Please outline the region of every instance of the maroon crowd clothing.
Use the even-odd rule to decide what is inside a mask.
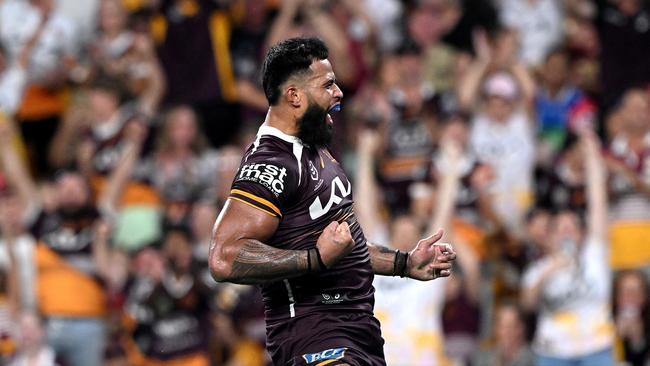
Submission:
[[[154,362],[172,360],[194,355],[208,353],[210,301],[209,294],[194,273],[187,272],[178,277],[168,267],[163,278],[158,282],[137,276],[130,278],[127,284],[125,306],[127,319],[134,322],[134,326],[130,334],[128,343],[135,345],[137,351],[149,361]]]
[[[277,230],[265,244],[281,249],[304,250],[314,248],[320,233],[333,221],[348,222],[355,244],[353,250],[333,267],[318,273],[278,281],[262,286],[267,328],[267,347],[276,365],[295,365],[297,360],[309,361],[340,359],[352,364],[365,365],[383,365],[383,341],[380,334],[379,323],[373,316],[374,290],[372,283],[374,276],[365,237],[354,213],[351,184],[342,168],[326,148],[315,148],[303,145],[299,139],[264,124],[259,130],[256,140],[246,151],[234,180],[229,198],[254,207],[280,219]]]

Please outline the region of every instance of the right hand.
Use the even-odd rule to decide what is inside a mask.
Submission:
[[[316,245],[320,253],[323,262],[327,268],[330,268],[337,263],[353,249],[355,243],[353,239],[347,222],[340,223],[334,221],[328,225],[319,237]]]

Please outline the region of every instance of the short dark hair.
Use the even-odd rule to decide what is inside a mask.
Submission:
[[[265,57],[262,68],[262,84],[267,99],[270,105],[276,105],[281,93],[279,87],[282,84],[295,74],[309,71],[310,66],[314,60],[323,60],[328,58],[328,49],[322,40],[315,38],[292,38],[281,42],[271,47]]]

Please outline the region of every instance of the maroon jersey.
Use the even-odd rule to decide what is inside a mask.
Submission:
[[[291,318],[322,312],[361,312],[371,315],[374,303],[373,273],[365,237],[354,214],[351,184],[341,166],[325,148],[311,148],[302,144],[299,139],[264,124],[260,128],[255,142],[247,149],[233,183],[230,198],[255,207],[281,220],[275,234],[265,243],[277,248],[292,250],[306,250],[315,247],[318,237],[329,223],[335,221],[348,223],[355,243],[353,250],[333,267],[319,273],[275,282],[262,287],[268,327]]]

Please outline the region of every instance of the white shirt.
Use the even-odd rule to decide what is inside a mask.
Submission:
[[[521,59],[529,65],[539,65],[544,62],[547,54],[552,48],[559,44],[563,36],[562,31],[563,27],[562,22],[563,17],[562,12],[556,0],[501,0],[500,5],[500,15],[501,21],[506,27],[514,29],[518,32],[521,46],[520,53]]]
[[[533,123],[524,111],[518,111],[513,113],[506,122],[497,122],[493,121],[483,114],[477,115],[472,122],[472,128],[470,134],[470,146],[478,160],[491,166],[494,170],[495,178],[491,190],[494,195],[495,210],[509,227],[516,227],[520,218],[529,205],[531,196],[532,176],[534,165],[534,150]]]
[[[612,274],[608,261],[609,257],[606,245],[595,238],[586,240],[575,264],[567,269],[557,271],[542,285],[540,313],[533,347],[536,352],[542,355],[560,358],[578,357],[601,351],[612,346],[614,339],[614,330],[610,312]],[[533,263],[526,271],[522,281],[523,288],[530,288],[539,282],[541,276],[551,263],[548,257]]]
[[[20,105],[22,100],[23,94],[27,81],[27,77],[26,70],[16,64],[7,69],[2,73],[0,75],[0,113],[3,113],[9,116],[13,115]]]
[[[382,336],[385,340],[384,351],[387,364],[393,366],[428,366],[441,365],[445,363],[441,319],[444,296],[445,279],[437,279],[432,281],[424,282],[406,278],[381,276],[376,276],[373,284],[375,288],[375,305],[374,312],[381,324]]]
[[[17,237],[14,248],[14,253],[18,266],[18,279],[20,286],[20,292],[21,302],[24,309],[36,309],[36,304],[35,292],[36,290],[35,283],[36,273],[34,256],[35,240],[31,235],[25,234]],[[4,240],[0,240],[0,268],[5,269],[9,269],[9,259],[6,244]]]
[[[76,55],[79,47],[75,25],[55,10],[49,17],[41,34],[32,52],[28,69],[31,81],[38,81],[59,67],[64,55]],[[25,45],[38,29],[42,16],[39,10],[31,5],[28,1],[8,0],[0,4],[0,41],[7,48],[10,60],[15,60]]]

